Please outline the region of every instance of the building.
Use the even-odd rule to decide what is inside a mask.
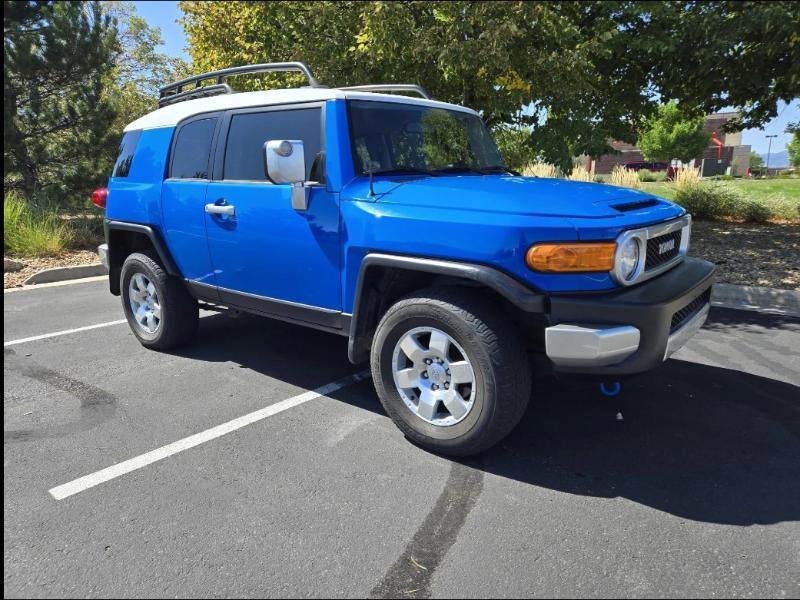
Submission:
[[[723,145],[719,147],[713,143],[699,156],[694,160],[694,166],[701,168],[703,176],[708,176],[724,174],[730,166],[732,174],[742,176],[747,174],[750,166],[750,145],[742,145],[742,132],[727,133],[722,130],[725,123],[738,116],[738,112],[720,112],[707,115],[705,129],[710,134],[716,133],[716,137]],[[610,145],[619,153],[610,154],[590,158],[595,174],[604,175],[610,173],[616,165],[634,162],[644,162],[645,158],[635,145],[613,140]]]

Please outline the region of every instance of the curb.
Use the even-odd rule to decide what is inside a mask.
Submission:
[[[94,264],[66,267],[61,267],[43,270],[34,274],[25,281],[23,285],[28,285],[50,283],[96,276],[105,275],[109,272],[104,265],[98,263]]]
[[[743,310],[759,311],[768,313],[800,317],[800,291],[753,286],[738,285],[722,283],[715,283],[712,290],[711,304],[715,306]]]

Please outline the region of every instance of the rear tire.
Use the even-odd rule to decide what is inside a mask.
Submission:
[[[405,435],[419,445],[439,453],[455,456],[473,455],[488,449],[510,433],[524,414],[530,397],[531,383],[530,363],[519,335],[497,306],[477,290],[454,286],[422,290],[400,300],[389,309],[379,323],[372,343],[371,366],[375,387],[385,410]]]
[[[199,318],[199,309],[197,301],[191,297],[181,281],[168,275],[157,261],[149,255],[142,253],[135,253],[128,256],[121,269],[121,296],[124,312],[133,333],[144,347],[159,350],[168,350],[189,342],[196,334]]]

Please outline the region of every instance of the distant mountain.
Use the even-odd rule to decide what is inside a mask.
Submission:
[[[770,168],[780,168],[789,166],[789,159],[787,150],[780,152],[774,152],[770,154],[769,160],[769,164]],[[760,154],[764,162],[765,167],[767,163],[767,154],[765,153]]]

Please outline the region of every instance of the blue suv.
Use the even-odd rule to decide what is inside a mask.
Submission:
[[[198,328],[199,305],[225,306],[348,336],[351,362],[370,362],[376,391],[386,411],[409,438],[432,450],[453,455],[475,454],[498,442],[520,421],[531,394],[531,353],[541,353],[557,374],[614,380],[657,367],[701,327],[707,316],[714,269],[711,263],[687,256],[691,219],[680,206],[645,193],[606,185],[520,176],[506,168],[488,129],[474,110],[432,100],[421,87],[410,85],[362,86],[332,89],[320,85],[303,63],[269,63],[206,73],[162,88],[159,109],[127,125],[107,189],[96,192],[96,202],[106,208],[106,243],[99,250],[108,269],[111,294],[119,295],[131,329],[143,346],[161,351],[190,341]],[[306,88],[234,93],[224,80],[231,75],[285,70],[300,71],[310,82]]]

